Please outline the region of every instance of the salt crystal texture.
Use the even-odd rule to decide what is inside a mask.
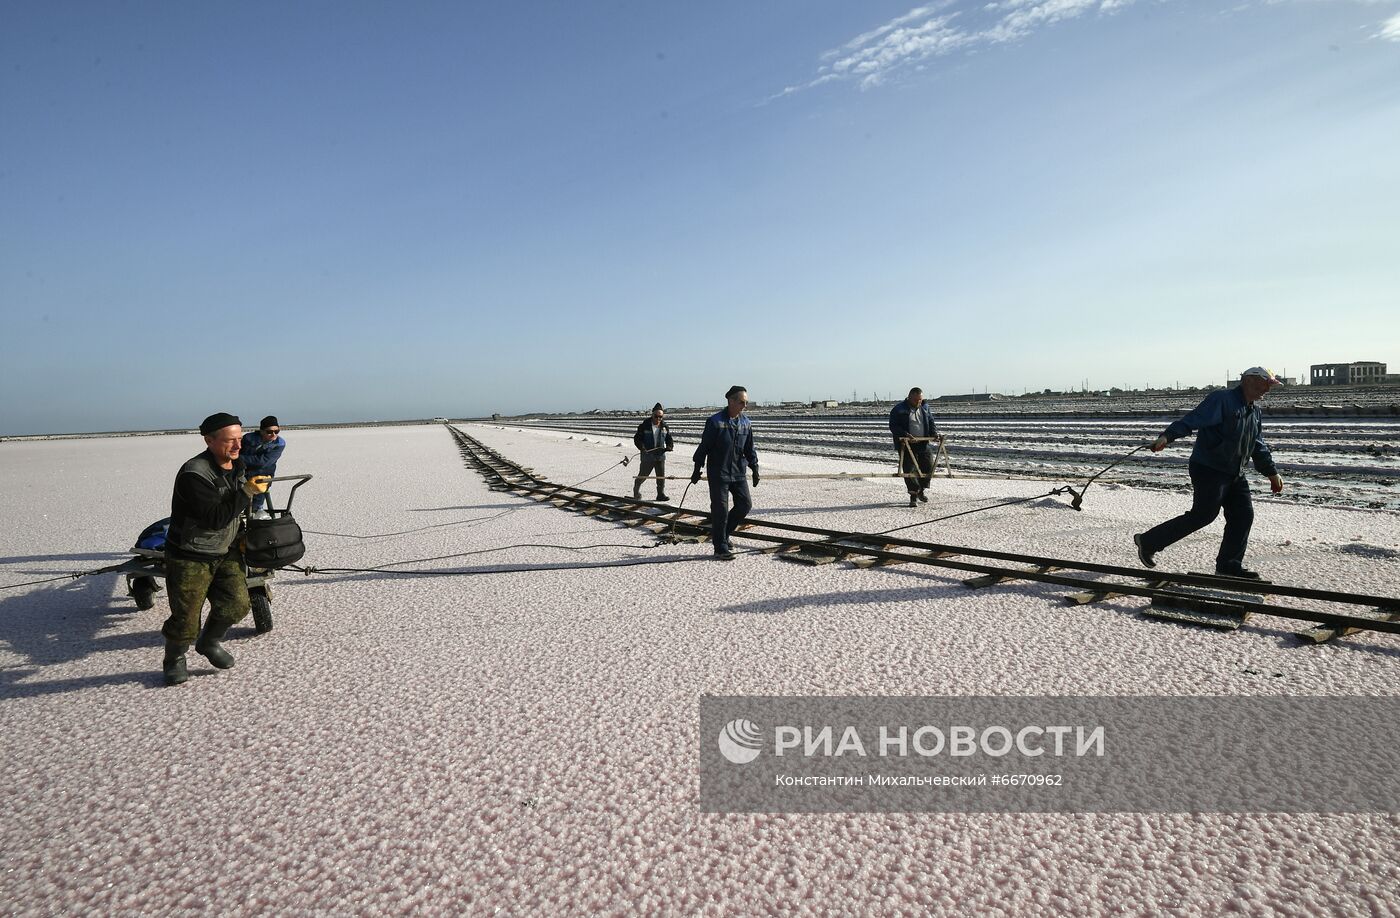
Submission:
[[[237,667],[220,673],[191,652],[188,685],[161,686],[159,628],[167,607],[138,613],[113,574],[0,592],[0,720],[5,778],[0,784],[0,904],[7,915],[166,913],[561,914],[1024,914],[1029,915],[1394,914],[1400,817],[1303,815],[708,815],[698,812],[697,704],[701,694],[992,694],[1371,695],[1397,692],[1400,640],[1372,632],[1327,647],[1294,647],[1279,619],[1257,619],[1230,636],[1138,619],[1139,599],[1067,608],[1057,587],[1020,583],[969,592],[952,570],[791,565],[761,554],[736,560],[459,577],[284,573],[276,579],[274,632],[255,638],[249,620],[230,634]],[[708,556],[708,545],[656,546],[653,536],[494,491],[464,464],[447,430],[434,426],[288,431],[282,474],[315,473],[295,499],[313,566],[358,568],[526,543],[598,549],[527,547],[397,568],[400,572]],[[117,563],[142,527],[167,514],[174,470],[203,447],[197,436],[10,442],[0,445],[0,585]],[[1130,535],[1186,509],[1188,494],[1106,487],[1090,489],[1082,514],[1057,497],[908,530],[910,537],[1115,564],[1135,564]],[[1260,499],[1249,562],[1281,582],[1400,595],[1400,514],[1319,509]],[[928,506],[910,510],[900,481],[769,480],[754,491],[756,518],[868,532],[1049,490],[1046,482],[936,479]],[[469,433],[553,481],[624,494],[632,482],[612,443],[482,424]],[[1164,570],[1209,570],[1220,535],[1220,522],[1158,556]],[[754,427],[765,474],[873,471],[867,464],[768,453]],[[678,443],[667,471],[688,476],[691,444]],[[704,485],[689,489],[685,506],[704,509]]]

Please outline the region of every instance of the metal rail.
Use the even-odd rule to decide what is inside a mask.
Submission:
[[[1253,599],[1263,594],[1375,608],[1383,615],[1400,611],[1400,597],[1339,592],[1200,574],[1181,574],[928,542],[875,534],[846,532],[748,517],[734,536],[792,550],[844,557],[853,555],[888,563],[913,563],[974,573],[998,580],[1034,581],[1072,588],[1095,595],[1134,595],[1162,601],[1203,596],[1180,588],[1206,588],[1217,594],[1234,594],[1241,609],[1302,621],[1322,623],[1330,627],[1400,633],[1400,622],[1324,610],[1280,605]],[[708,531],[708,512],[659,506],[651,502],[551,483],[454,427],[449,427],[465,459],[501,488],[609,518],[662,525],[690,535]],[[1072,576],[1057,571],[1108,576],[1141,583],[1126,583]],[[979,560],[954,560],[959,557],[1028,565],[1030,569],[992,565]]]

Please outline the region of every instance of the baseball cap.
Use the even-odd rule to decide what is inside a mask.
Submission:
[[[1275,376],[1270,369],[1260,366],[1254,366],[1242,372],[1241,378],[1253,376],[1262,378],[1266,380],[1272,385],[1283,385],[1282,381]]]

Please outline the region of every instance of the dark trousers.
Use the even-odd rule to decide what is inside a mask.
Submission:
[[[753,506],[748,482],[745,478],[730,482],[721,481],[711,478],[709,482],[712,524],[712,541],[716,550],[729,548],[729,537],[748,514]],[[733,509],[729,509],[729,495],[733,495]]]
[[[907,475],[916,475],[920,477],[908,477],[903,479],[910,494],[915,494],[927,488],[931,480],[932,469],[935,457],[931,444],[909,444],[907,448],[902,448],[900,452],[900,473]],[[911,450],[916,463],[911,461],[910,456]]]
[[[1152,552],[1159,551],[1212,523],[1223,509],[1225,518],[1224,534],[1217,558],[1217,567],[1238,567],[1243,561],[1254,516],[1248,482],[1244,475],[1232,476],[1196,463],[1190,463],[1189,470],[1194,492],[1192,506],[1190,510],[1147,531],[1142,537],[1145,547]]]
[[[240,552],[235,546],[220,560],[187,560],[167,557],[165,561],[167,593],[171,612],[161,631],[168,642],[186,645],[194,643],[200,629],[201,614],[206,597],[210,603],[209,620],[232,625],[246,616],[250,609],[250,600]]]
[[[640,496],[640,492],[643,481],[653,474],[657,476],[656,480],[658,497],[664,496],[665,490],[665,455],[663,451],[656,453],[643,453],[638,473],[634,480],[634,497]]]

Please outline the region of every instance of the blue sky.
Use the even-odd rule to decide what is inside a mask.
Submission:
[[[1230,6],[1174,0],[1050,0],[912,5],[906,3],[583,3],[7,4],[0,36],[0,434],[188,426],[215,410],[304,422],[717,402],[730,383],[747,384],[755,401],[861,396],[919,385],[934,393],[1211,382],[1260,362],[1302,377],[1309,363],[1371,358],[1400,365],[1400,0],[1259,0]]]

